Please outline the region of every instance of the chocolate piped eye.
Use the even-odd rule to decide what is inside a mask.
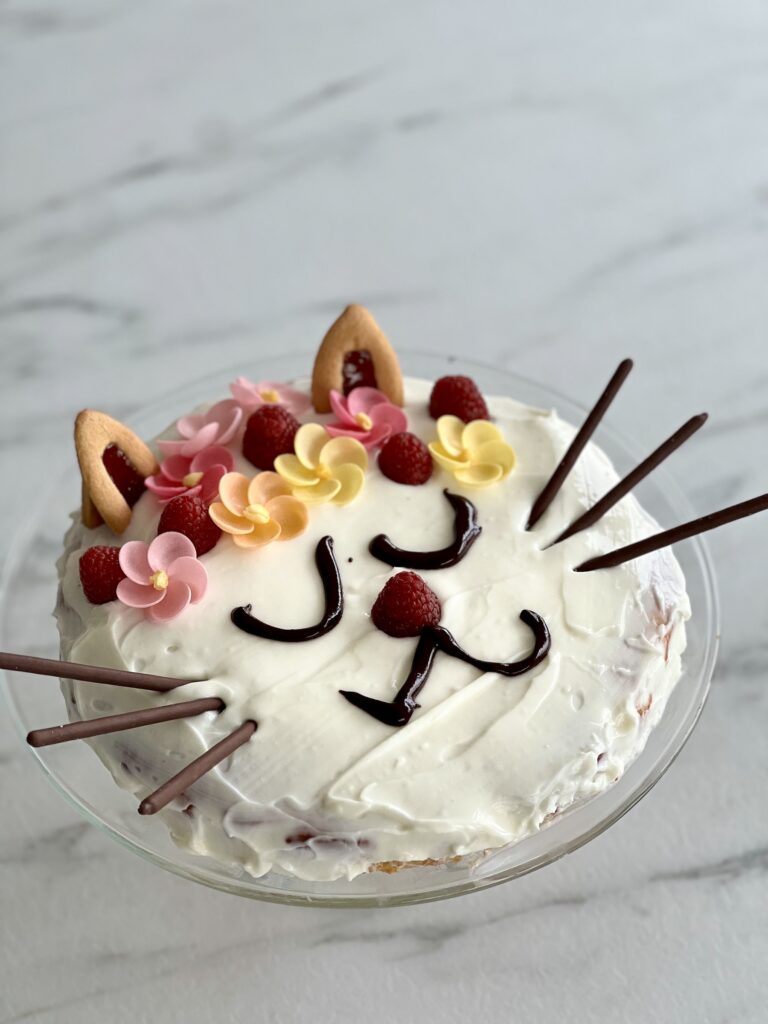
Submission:
[[[454,510],[454,540],[445,548],[424,552],[400,549],[385,534],[380,534],[373,538],[369,546],[370,553],[380,560],[394,567],[423,570],[434,570],[447,568],[458,564],[466,555],[482,529],[477,522],[477,510],[473,503],[461,496],[451,493],[446,489],[443,493]]]
[[[333,539],[327,535],[318,542],[315,554],[315,560],[322,583],[325,599],[325,610],[319,622],[308,627],[290,629],[273,626],[252,615],[250,604],[233,609],[231,613],[231,621],[238,629],[261,638],[285,642],[301,642],[319,638],[334,629],[341,620],[343,613],[343,589],[339,569],[333,551]]]

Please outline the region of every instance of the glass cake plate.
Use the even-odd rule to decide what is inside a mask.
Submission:
[[[176,848],[163,821],[138,815],[136,798],[116,785],[91,748],[81,741],[28,751],[54,787],[87,819],[129,850],[178,875],[244,897],[295,905],[344,907],[406,905],[452,897],[507,882],[550,863],[586,844],[616,822],[654,786],[679,754],[699,718],[709,690],[719,642],[719,616],[714,575],[705,544],[699,536],[674,548],[686,577],[693,613],[687,628],[688,646],[684,656],[684,671],[671,696],[662,719],[650,736],[643,752],[615,785],[595,798],[572,807],[534,835],[488,855],[454,865],[409,868],[392,875],[373,872],[349,881],[311,882],[274,873],[256,879],[240,869]],[[57,563],[70,511],[80,505],[80,483],[73,452],[67,472],[12,546],[0,593],[0,649],[58,658],[58,635],[51,615],[57,592]],[[307,376],[312,356],[293,354],[262,360],[222,373],[217,371],[125,419],[141,437],[152,438],[175,418],[199,404],[228,394],[228,382],[242,372],[253,379],[291,380]],[[537,407],[556,407],[563,418],[579,425],[587,410],[543,385],[501,369],[444,356],[402,353],[403,373],[433,380],[458,369],[473,376],[486,394],[506,394]],[[30,729],[67,721],[58,681],[9,672],[0,681],[22,742]],[[695,516],[688,502],[662,466],[635,490],[640,502],[664,526],[672,526]],[[645,456],[603,424],[595,437],[622,475]]]

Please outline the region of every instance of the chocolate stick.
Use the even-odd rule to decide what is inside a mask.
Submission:
[[[550,505],[589,440],[599,424],[632,368],[634,362],[630,359],[625,359],[620,363],[605,389],[584,422],[547,483],[534,503],[526,527],[528,531],[535,525]]]
[[[33,730],[27,736],[27,743],[34,747],[41,747],[78,739],[82,739],[178,719],[195,716],[207,711],[222,711],[225,706],[223,701],[215,697],[194,700],[163,706],[138,710],[57,726]]]
[[[256,721],[246,721],[226,737],[196,759],[143,800],[138,809],[140,814],[145,815],[153,814],[160,810],[187,788],[249,740],[258,727]]]
[[[723,525],[768,509],[768,493],[699,518],[603,555],[592,558],[575,567],[576,572],[587,572],[616,566],[630,560],[680,541],[716,528]]]
[[[0,652],[0,669],[69,679],[165,692],[195,680],[189,680],[74,663],[51,659],[47,659],[4,652]]]
[[[700,428],[706,421],[708,416],[705,412],[691,418],[623,479],[610,490],[593,506],[575,520],[552,542],[551,547],[595,524],[617,503]]]

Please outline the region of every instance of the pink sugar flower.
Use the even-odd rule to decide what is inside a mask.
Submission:
[[[226,445],[233,439],[243,418],[243,411],[233,399],[225,399],[215,404],[205,413],[181,417],[175,424],[182,440],[158,440],[158,447],[166,456],[179,455],[191,457],[209,447]]]
[[[175,618],[191,603],[199,603],[207,590],[208,576],[205,567],[198,561],[194,545],[186,536],[176,532],[166,532],[158,536],[149,544],[139,541],[129,541],[120,548],[119,563],[127,578],[118,583],[117,598],[130,608],[145,609],[146,617],[155,622],[166,622]]]
[[[161,504],[165,504],[179,495],[199,495],[207,505],[217,498],[219,483],[223,476],[234,469],[234,459],[230,451],[222,446],[215,446],[205,449],[191,457],[179,454],[171,455],[164,459],[160,466],[160,472],[145,479],[146,487],[157,496]]]
[[[407,417],[399,407],[393,404],[385,394],[377,389],[369,387],[359,387],[353,389],[346,397],[332,389],[330,393],[330,403],[339,421],[325,425],[329,435],[349,437],[359,440],[367,449],[372,449],[382,444],[391,435],[405,431],[408,425]]]
[[[266,381],[255,383],[242,376],[230,384],[230,390],[235,400],[247,416],[253,413],[256,409],[265,404],[280,404],[295,416],[299,416],[311,407],[310,395],[284,384]]]

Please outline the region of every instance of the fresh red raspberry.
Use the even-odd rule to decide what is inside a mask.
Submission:
[[[206,504],[200,496],[183,494],[173,499],[163,508],[158,527],[158,534],[169,532],[178,532],[189,538],[193,542],[197,555],[200,556],[211,550],[216,544],[221,534],[219,527],[210,518]]]
[[[111,444],[104,449],[102,460],[108,473],[129,506],[133,507],[141,496],[145,489],[144,479],[135,469],[126,455],[118,446]]]
[[[455,415],[466,423],[474,420],[490,418],[486,403],[477,385],[471,378],[464,376],[445,376],[435,382],[430,398],[429,407],[430,415],[436,419],[444,415]]]
[[[119,547],[107,546],[94,546],[84,552],[79,561],[79,573],[82,587],[86,597],[92,604],[102,604],[115,600],[117,587],[125,575],[119,564]]]
[[[421,485],[428,481],[432,474],[433,466],[431,455],[426,445],[414,434],[407,432],[401,432],[390,437],[383,446],[379,455],[378,464],[382,473],[393,481],[408,485]]]
[[[413,572],[407,571],[397,574],[388,581],[378,596],[372,608],[372,619],[375,626],[390,636],[399,637],[418,636],[426,626],[438,626],[441,615],[441,606],[438,598],[421,576]]]
[[[298,420],[284,407],[274,404],[267,404],[258,408],[247,421],[243,442],[243,455],[256,467],[263,470],[272,470],[277,455],[293,453],[295,435],[300,426]]]
[[[342,370],[342,387],[343,393],[346,397],[353,389],[363,386],[376,388],[377,384],[372,356],[368,350],[352,350],[345,354]]]

